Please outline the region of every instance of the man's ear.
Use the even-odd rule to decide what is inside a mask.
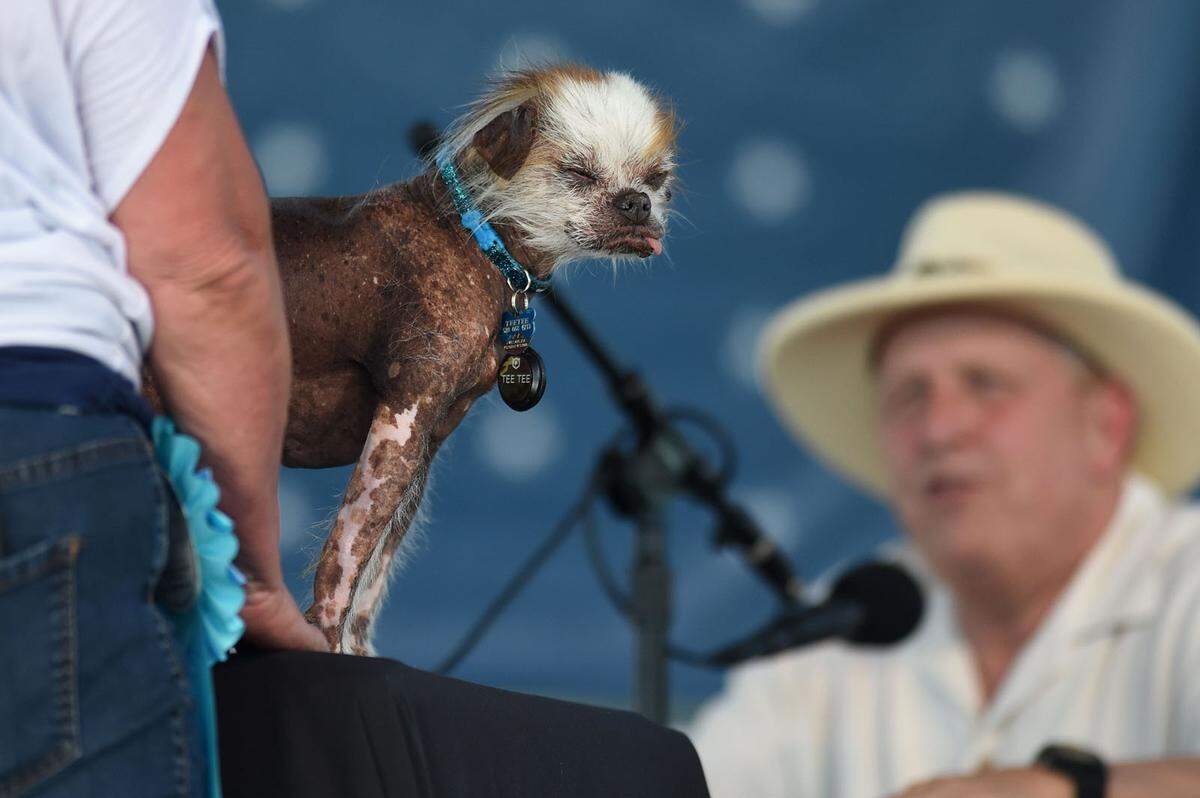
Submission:
[[[1088,422],[1088,441],[1094,466],[1102,477],[1123,474],[1128,465],[1136,445],[1138,425],[1138,405],[1132,391],[1124,384],[1112,379],[1098,380],[1091,386],[1086,398],[1085,417]]]
[[[537,112],[533,105],[528,102],[500,114],[474,135],[472,142],[474,147],[487,163],[493,172],[503,179],[510,179],[524,163],[532,146],[536,130]]]

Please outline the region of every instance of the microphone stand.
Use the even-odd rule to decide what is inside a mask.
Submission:
[[[663,512],[671,496],[679,491],[694,460],[680,436],[673,430],[657,406],[638,372],[621,369],[556,290],[544,297],[579,344],[602,373],[620,409],[630,419],[637,436],[633,451],[621,451],[615,444],[600,455],[599,474],[604,494],[615,513],[633,519],[637,531],[632,583],[631,610],[636,631],[635,710],[659,724],[668,722],[669,704],[667,644],[671,613],[670,603],[672,576],[666,555],[666,531]]]
[[[667,538],[663,509],[674,495],[685,491],[706,504],[719,516],[716,544],[738,546],[785,606],[793,606],[801,600],[801,589],[785,558],[772,543],[761,534],[748,515],[725,497],[725,478],[700,456],[672,425],[669,417],[661,411],[638,372],[620,368],[560,294],[553,290],[544,298],[602,373],[618,405],[631,422],[637,437],[632,451],[624,451],[615,443],[601,454],[597,473],[603,494],[615,512],[635,521],[636,535],[630,611],[636,630],[635,709],[646,717],[662,724],[669,719],[668,662],[668,634],[670,625],[672,575],[666,556]]]

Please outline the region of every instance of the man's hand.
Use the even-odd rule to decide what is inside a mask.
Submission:
[[[895,798],[1073,798],[1075,794],[1074,785],[1064,776],[1043,768],[1030,768],[988,770],[967,776],[940,778],[916,784],[895,796]]]
[[[269,649],[302,650],[329,652],[329,646],[323,634],[305,619],[288,590],[283,584],[270,585],[250,578],[245,586],[246,592],[246,602],[240,614],[246,626],[245,640],[258,646]]]

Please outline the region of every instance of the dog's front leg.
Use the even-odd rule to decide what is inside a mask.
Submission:
[[[314,583],[314,602],[306,615],[322,629],[333,651],[341,653],[370,654],[370,626],[386,585],[391,559],[410,522],[421,493],[426,472],[429,432],[422,417],[423,402],[418,398],[408,407],[397,407],[401,402],[378,405],[364,447],[348,484],[337,517],[319,558]]]

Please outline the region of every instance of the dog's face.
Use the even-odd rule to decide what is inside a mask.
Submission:
[[[513,75],[498,87],[499,94],[510,93],[506,110],[487,109],[487,98],[477,106],[477,119],[469,143],[486,165],[470,183],[479,203],[490,216],[516,226],[526,242],[556,264],[587,257],[647,257],[661,253],[673,183],[675,132],[674,115],[646,89],[627,75],[568,66]]]

